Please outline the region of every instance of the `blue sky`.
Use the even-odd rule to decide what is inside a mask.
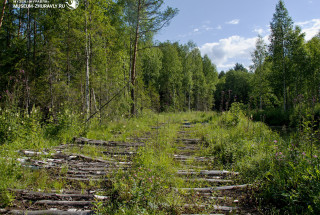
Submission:
[[[278,0],[165,0],[166,5],[179,9],[179,13],[171,22],[169,26],[161,30],[156,36],[156,40],[163,42],[168,40],[174,42],[186,43],[191,40],[195,42],[203,54],[207,54],[217,66],[219,71],[231,69],[237,61],[247,67],[251,64],[251,52],[254,51],[256,38],[259,32],[268,42],[268,37],[270,33],[269,27]],[[300,26],[306,34],[306,39],[309,40],[320,30],[320,0],[284,0],[286,7],[295,24]]]

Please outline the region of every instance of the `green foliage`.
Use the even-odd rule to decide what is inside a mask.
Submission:
[[[303,137],[293,136],[287,141],[292,144],[275,144],[275,153],[273,156],[273,162],[263,181],[261,189],[264,191],[259,195],[267,202],[264,202],[280,209],[281,213],[300,214],[316,214],[320,212],[319,201],[318,196],[320,191],[319,182],[320,178],[319,159],[317,155],[319,152],[319,148],[312,145],[310,145],[311,139],[306,137],[305,135],[309,136],[310,133],[305,129],[303,133],[302,132]]]
[[[308,117],[303,118],[301,131],[297,133],[293,133],[284,140],[276,133],[272,131],[264,124],[260,122],[253,122],[242,115],[238,105],[234,105],[229,112],[223,113],[218,120],[214,119],[210,123],[215,127],[206,138],[208,142],[208,148],[202,151],[203,155],[212,155],[215,159],[216,165],[219,164],[227,168],[241,172],[241,177],[244,182],[257,184],[256,203],[261,205],[261,210],[270,213],[277,211],[281,214],[315,214],[319,213],[319,183],[320,181],[319,156],[318,128],[314,127],[315,123],[312,114],[307,114]],[[237,117],[236,113],[240,113]]]
[[[289,126],[290,124],[290,120],[291,112],[284,112],[282,108],[274,108],[272,109],[258,110],[252,111],[248,114],[252,114],[253,118],[253,120],[257,121],[261,121],[265,123],[270,126],[285,126],[283,125]]]
[[[98,212],[104,211],[105,213],[112,214],[165,214],[172,213],[175,209],[171,197],[174,193],[170,188],[176,185],[176,181],[172,176],[176,170],[174,167],[173,159],[170,155],[173,149],[173,144],[177,125],[172,125],[168,128],[158,130],[159,133],[153,136],[152,140],[148,141],[147,146],[139,149],[138,154],[134,159],[132,168],[127,172],[120,171],[114,174],[112,190],[107,190],[108,194],[113,198],[103,207],[97,208]],[[139,125],[143,122],[144,118],[139,118]]]

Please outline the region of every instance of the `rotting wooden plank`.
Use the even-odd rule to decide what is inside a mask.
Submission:
[[[199,204],[201,205],[193,204],[186,204],[182,207],[187,208],[210,208],[214,210],[228,212],[237,211],[238,209],[238,207],[225,206],[215,205],[209,205]]]
[[[5,214],[9,211],[8,210],[0,208],[0,214],[3,214],[1,213]]]
[[[68,198],[69,199],[75,199],[80,200],[78,199],[85,200],[92,200],[95,198],[101,200],[110,199],[108,198],[110,197],[91,194],[71,193],[51,193],[39,192],[27,190],[12,190],[10,191],[15,192],[22,196],[24,199],[37,200],[41,200],[50,198],[55,199],[57,198],[62,199]]]
[[[212,159],[205,157],[198,157],[188,156],[184,155],[174,154],[174,159],[177,160],[184,161],[188,160],[203,161],[209,161]]]
[[[130,151],[128,152],[116,152],[106,151],[101,152],[104,154],[115,156],[122,156],[120,155],[127,156],[133,156],[137,154],[137,152]]]
[[[196,171],[190,171],[180,170],[176,173],[179,175],[198,175],[211,176],[215,176],[232,175],[237,175],[240,173],[236,172],[232,172],[224,170],[202,170],[198,172]]]
[[[72,167],[71,168],[69,165],[68,170],[73,171],[73,170],[77,171],[88,172],[86,171],[91,172],[100,172],[113,173],[113,171],[116,171],[122,169],[120,170],[124,170],[127,168],[118,167],[120,166],[112,168],[108,167],[90,167],[86,166]],[[111,171],[108,171],[109,170]]]
[[[93,171],[89,170],[85,171],[77,170],[73,171],[69,170],[67,172],[68,175],[83,175],[87,174],[99,176],[106,175],[111,173],[113,172],[107,171],[98,171],[100,170],[96,171]]]
[[[217,179],[200,178],[196,178],[194,179],[185,179],[186,181],[201,182],[217,183],[221,183],[219,184],[226,183],[232,183],[233,181],[233,180]]]
[[[93,181],[98,182],[102,181],[101,182],[105,181],[109,181],[109,179],[97,178],[87,178],[71,177],[63,177],[60,179],[63,179],[71,181],[77,181],[86,182]]]
[[[125,146],[125,147],[129,146],[133,147],[137,146],[143,146],[146,144],[142,142],[135,143],[137,142],[132,143],[122,142],[112,141],[94,140],[82,137],[78,137],[80,138],[74,138],[74,142],[77,144],[82,144],[95,145],[100,146],[117,147],[121,147]]]
[[[95,179],[103,179],[103,175],[98,175],[86,173],[84,174],[67,174],[66,177],[80,178]]]
[[[246,184],[244,185],[235,185],[229,186],[215,187],[214,189],[215,191],[224,190],[232,190],[246,188],[251,185]]]
[[[183,138],[179,138],[175,140],[177,141],[175,142],[180,142],[188,144],[197,144],[201,142],[201,140],[199,139],[191,139]]]
[[[91,206],[93,205],[93,201],[62,201],[46,200],[40,200],[35,202],[36,205],[53,205],[57,206],[80,207]]]
[[[100,158],[91,158],[91,157],[79,154],[71,154],[72,156],[76,156],[84,160],[89,161],[98,162],[105,163],[109,163],[109,161],[104,160]]]
[[[236,185],[230,186],[214,187],[197,188],[173,188],[177,191],[181,190],[186,191],[190,191],[205,192],[209,192],[225,190],[233,190],[245,188],[249,186],[250,185],[244,184],[246,185]]]
[[[94,213],[93,211],[89,210],[83,210],[69,209],[68,211],[58,210],[39,210],[35,211],[29,210],[12,210],[8,212],[9,214],[18,215],[93,215]]]
[[[33,156],[48,155],[50,154],[46,152],[38,152],[27,150],[20,150],[18,151],[20,154],[24,154],[23,155],[32,157]]]

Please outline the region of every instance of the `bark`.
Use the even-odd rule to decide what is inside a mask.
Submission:
[[[35,17],[34,19],[34,30],[33,35],[34,33],[33,44],[33,62],[35,66],[36,64],[36,49],[37,45],[36,47],[37,43],[36,44],[37,36],[37,25]],[[36,73],[36,67],[34,67],[34,73]]]
[[[96,111],[98,111],[96,98],[95,95],[94,88],[92,88],[92,94],[93,102],[95,110]]]
[[[284,103],[283,105],[284,111],[285,113],[287,108],[286,105],[286,77],[285,64],[285,60],[283,57],[283,92]]]
[[[53,76],[51,66],[51,58],[49,53],[49,77],[50,93],[50,105],[52,113],[54,113],[54,106],[53,91]]]
[[[136,106],[135,101],[136,103],[135,86],[136,67],[136,63],[138,51],[139,33],[140,14],[141,6],[141,0],[139,0],[138,3],[137,19],[136,28],[135,38],[133,56],[132,62],[131,77],[131,82],[132,86],[131,93],[132,104],[131,105],[131,115],[136,115]]]
[[[4,0],[3,8],[2,11],[0,21],[0,30],[1,28],[4,16],[5,8],[7,1],[8,0]]]
[[[67,85],[71,84],[70,83],[70,46],[69,48],[70,40],[69,34],[70,30],[70,21],[68,16],[68,20],[67,41],[68,41],[67,44]],[[69,99],[69,92],[68,94],[68,101]]]

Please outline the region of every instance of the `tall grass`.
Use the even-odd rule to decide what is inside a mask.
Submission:
[[[19,150],[27,149],[36,151],[40,151],[51,148],[51,147],[66,143],[71,141],[73,137],[77,135],[81,127],[79,117],[75,115],[68,110],[56,114],[56,119],[50,118],[45,120],[39,109],[34,107],[29,113],[17,108],[8,107],[4,109],[0,109],[0,206],[10,205],[14,198],[13,194],[8,191],[8,188],[18,188],[22,189],[28,187],[32,187],[36,189],[44,188],[54,186],[54,182],[45,171],[34,171],[22,167],[21,162],[23,162],[23,156],[19,154]]]

